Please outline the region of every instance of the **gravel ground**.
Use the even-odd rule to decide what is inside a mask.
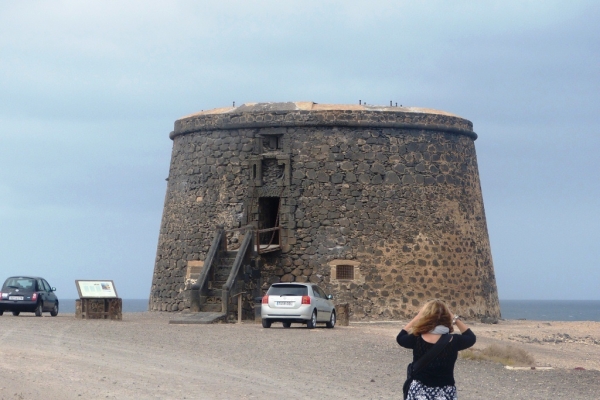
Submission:
[[[76,320],[72,314],[38,318],[24,314],[18,317],[7,315],[0,317],[0,356],[0,398],[5,399],[246,399],[254,398],[286,399],[399,399],[409,353],[394,342],[402,323],[374,324],[353,324],[349,327],[308,330],[298,324],[283,330],[278,323],[270,329],[262,329],[260,324],[168,325],[171,313],[125,313],[123,321],[89,320]],[[455,372],[460,399],[598,399],[600,395],[600,371],[566,369],[515,371],[494,363],[459,360]],[[513,326],[507,323],[493,326],[474,325],[475,334],[480,327],[482,341],[503,339],[492,336]],[[600,345],[592,343],[593,355],[598,355]]]

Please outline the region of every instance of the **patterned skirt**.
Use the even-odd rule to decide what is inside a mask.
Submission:
[[[409,389],[408,393],[407,400],[457,400],[457,394],[456,387],[452,385],[440,387],[431,387],[427,386],[416,380],[413,380]]]

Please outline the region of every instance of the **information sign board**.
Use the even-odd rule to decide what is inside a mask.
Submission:
[[[79,296],[81,299],[90,298],[117,298],[117,292],[114,284],[112,280],[75,280]]]

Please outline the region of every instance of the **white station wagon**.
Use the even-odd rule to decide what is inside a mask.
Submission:
[[[334,328],[336,321],[336,314],[332,295],[326,295],[324,291],[316,285],[308,283],[275,283],[269,289],[266,295],[262,298],[261,311],[262,324],[263,328],[269,328],[273,322],[282,322],[284,328],[289,328],[292,323],[299,323],[306,324],[309,329],[314,329],[317,323],[325,323],[328,328]]]

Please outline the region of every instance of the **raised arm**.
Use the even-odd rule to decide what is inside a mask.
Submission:
[[[407,323],[403,329],[408,332],[416,322],[421,316],[423,309],[421,309],[418,313],[412,320]]]
[[[462,321],[460,316],[458,315],[453,315],[453,322],[462,334],[463,333],[469,329],[467,325]]]
[[[422,308],[417,315],[410,321],[409,321],[397,336],[396,340],[399,345],[406,348],[413,348],[417,338],[413,335],[409,334],[408,331],[415,323],[420,317],[422,312]]]
[[[462,335],[456,336],[457,340],[456,346],[458,350],[463,350],[470,347],[474,345],[476,341],[476,336],[466,324],[462,321],[460,316],[454,314],[453,318],[453,322],[460,331]]]

